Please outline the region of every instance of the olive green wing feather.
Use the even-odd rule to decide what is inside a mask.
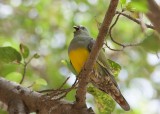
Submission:
[[[103,50],[101,49],[99,53],[99,55],[96,62],[97,62],[98,68],[97,66],[98,70],[97,69],[93,72],[95,72],[95,79],[93,76],[91,79],[93,84],[98,88],[108,94],[111,95],[114,100],[125,110],[129,110],[130,108],[129,104],[127,102],[121,93],[118,86],[117,82],[116,82],[110,67],[107,59]],[[90,49],[91,50],[93,45],[95,42],[96,41],[91,41],[89,45],[88,46]]]
[[[115,80],[113,75],[111,71],[111,67],[109,65],[108,60],[103,49],[101,49],[99,53],[99,55],[96,62],[102,67],[105,69],[106,69],[106,70],[108,74],[111,78],[115,85],[117,86],[117,82]],[[90,52],[92,48],[95,42],[96,41],[92,39],[88,45],[88,49]]]

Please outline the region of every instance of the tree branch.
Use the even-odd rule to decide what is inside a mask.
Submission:
[[[146,15],[154,26],[155,26],[155,28],[160,34],[160,8],[156,3],[154,0],[146,0],[148,1],[149,11]]]
[[[93,45],[92,50],[88,59],[82,70],[79,75],[80,78],[79,83],[79,84],[76,95],[76,105],[74,105],[78,108],[85,107],[86,105],[85,106],[86,92],[86,87],[88,83],[90,78],[89,77],[90,74],[94,64],[96,60],[100,50],[102,48],[104,41],[105,38],[107,33],[108,33],[109,27],[115,14],[116,9],[118,4],[118,0],[111,0],[108,10],[105,15],[103,22],[100,29],[99,28],[99,33],[97,37],[96,43]]]
[[[116,11],[116,14],[120,14],[124,16],[138,24],[141,24],[141,21],[130,16],[122,12],[118,11]],[[154,26],[146,24],[145,25],[146,27],[151,29],[155,29]]]
[[[0,78],[0,100],[4,103],[8,105],[14,98],[15,100],[15,95],[17,99],[18,98],[19,98],[23,100],[25,104],[28,108],[30,112],[34,112],[36,111],[36,107],[35,107],[39,98],[41,97],[41,94],[38,93],[31,90],[27,88],[25,88],[21,86],[18,84],[8,81],[3,78]]]
[[[7,105],[8,105],[8,111],[11,113],[9,114],[13,114],[13,112],[16,112],[16,114],[27,114],[31,112],[36,112],[39,114],[94,114],[93,110],[85,108],[78,110],[73,107],[73,103],[68,102],[63,100],[53,100],[57,98],[50,98],[50,96],[46,94],[46,95],[31,90],[31,89],[23,87],[20,85],[19,84],[8,81],[3,78],[0,78],[0,101],[1,101]],[[55,97],[57,97],[56,95]]]
[[[27,108],[23,102],[20,98],[15,98],[18,96],[14,96],[16,97],[14,98],[9,102],[8,106],[8,110],[9,114],[28,114],[29,113]]]

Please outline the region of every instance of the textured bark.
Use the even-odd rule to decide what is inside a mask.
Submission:
[[[155,4],[157,3],[153,0],[146,0],[148,1],[149,11],[146,15],[154,26],[156,30],[160,33],[160,6],[157,5],[159,4]]]
[[[70,103],[66,101],[62,100],[54,100],[48,99],[48,96],[31,90],[31,89],[23,87],[20,85],[13,82],[8,81],[3,78],[0,78],[0,101],[8,105],[8,112],[11,114],[27,114],[31,112],[36,112],[39,114],[93,114],[94,112],[90,109],[84,108],[78,109],[74,108],[74,107],[73,103]]]

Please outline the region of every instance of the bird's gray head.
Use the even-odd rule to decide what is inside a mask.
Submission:
[[[77,25],[79,26],[74,26],[73,28],[75,29],[74,34],[74,36],[80,36],[78,35],[82,36],[84,35],[85,36],[89,36],[89,32],[88,31],[85,27],[81,26]]]

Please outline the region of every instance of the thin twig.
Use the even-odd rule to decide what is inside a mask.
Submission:
[[[98,21],[95,16],[95,19],[97,26],[98,29],[99,31],[102,23],[98,22]]]
[[[135,22],[138,24],[141,24],[141,21],[132,17],[131,16],[119,11],[116,11],[116,14],[120,14]],[[151,29],[155,30],[155,27],[151,25],[145,24],[146,27]]]
[[[39,93],[43,93],[47,92],[56,91],[55,89],[45,89],[47,90],[36,91]]]
[[[23,81],[26,74],[26,70],[27,66],[26,62],[24,62],[23,71],[22,78],[20,82],[21,85]]]
[[[114,40],[112,36],[112,30],[114,26],[115,26],[118,21],[119,18],[121,14],[117,14],[119,15],[117,16],[115,21],[111,26],[109,30],[109,34],[112,41],[118,45],[122,46],[124,49],[124,45]],[[122,11],[123,13],[123,10]]]
[[[145,33],[146,28],[147,28],[145,24],[142,20],[143,16],[142,13],[139,13],[140,21],[140,25],[143,33]]]
[[[20,84],[22,84],[25,77],[26,73],[27,66],[34,57],[33,55],[27,62],[24,60],[23,69],[22,80],[21,78]]]
[[[67,77],[67,78],[58,89],[61,89],[66,83],[69,79],[71,77]]]
[[[138,46],[143,42],[132,44],[123,45],[122,49],[114,49],[109,46],[108,46],[107,42],[105,43],[104,43],[107,47],[109,49],[113,51],[122,51],[127,47]]]
[[[30,88],[36,83],[34,82],[29,86],[26,88]]]
[[[105,43],[104,43],[110,50],[115,51],[123,51],[123,47],[122,49],[114,49],[109,46],[108,46],[107,42]]]
[[[159,60],[160,58],[160,57],[157,51],[156,54],[156,55]]]
[[[68,93],[69,92],[73,89],[77,87],[75,86],[79,83],[77,83],[78,79],[76,78],[75,82],[73,84],[70,88],[64,89],[62,89],[62,88],[64,85],[65,83],[66,85],[67,80],[68,82],[69,76],[63,83],[60,87],[60,88],[56,89],[57,90],[51,89],[46,90],[38,91],[39,93],[50,92],[44,95],[45,97],[46,95],[49,96],[49,99],[52,99],[52,101],[55,96],[61,96],[55,99],[54,100],[59,100],[65,97]]]
[[[58,89],[54,90],[56,89],[49,89],[38,91],[37,92],[41,93],[48,92],[57,91],[62,89],[62,88],[66,83],[70,77],[67,77],[67,78]]]
[[[109,35],[112,41],[116,44],[123,47],[121,48],[123,49],[113,49],[109,47],[107,43],[104,44],[111,50],[114,51],[121,51],[125,48],[131,46],[136,46],[140,45],[140,43],[130,44],[125,44],[125,45],[120,43],[115,40],[114,39],[112,36],[112,30],[114,26],[115,26],[118,21],[119,18],[121,14],[120,12],[117,16],[115,21],[111,26],[109,30]],[[122,14],[124,10],[122,8]]]
[[[65,97],[71,90],[75,89],[78,83],[77,82],[78,80],[77,77],[74,83],[70,88],[64,89],[60,89],[60,88],[56,90],[51,89],[49,90],[43,90],[43,92],[51,92],[44,95],[45,97],[47,95],[49,99],[54,100],[59,100]],[[68,77],[66,80],[69,79]],[[64,85],[63,83],[62,85]],[[41,90],[40,92],[42,92]],[[66,81],[65,80],[65,82],[66,82]],[[58,96],[58,97],[57,98],[57,96]]]
[[[26,62],[27,66],[34,57],[34,55]]]
[[[76,84],[73,84],[71,88],[65,89],[68,91],[65,91],[63,95],[57,99],[55,100],[59,100],[65,97],[69,92],[75,88],[77,87],[75,86],[79,83],[74,83]]]

